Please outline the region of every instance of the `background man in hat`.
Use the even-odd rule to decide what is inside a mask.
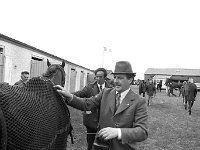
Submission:
[[[58,90],[58,92],[62,94],[66,99],[66,103],[71,106],[80,110],[90,110],[93,108],[100,108],[99,129],[97,136],[109,141],[110,145],[110,150],[136,150],[136,142],[140,142],[145,140],[148,136],[147,127],[147,108],[146,104],[145,99],[141,97],[130,89],[130,86],[135,75],[132,70],[131,64],[126,61],[120,61],[116,63],[114,74],[114,78],[115,88],[106,88],[101,92],[94,97],[90,98],[80,98],[66,91],[60,86],[55,86]],[[95,150],[95,146],[92,148]]]
[[[107,71],[103,68],[99,68],[94,71],[95,76],[95,81],[89,84],[79,91],[78,91],[74,93],[73,94],[79,97],[84,98],[89,98],[96,95],[106,87],[107,88],[111,88],[112,86],[106,81]],[[95,133],[96,135],[97,130],[99,115],[99,109],[93,108],[95,109],[91,109],[91,111],[84,111],[83,114],[83,123],[85,126],[87,130],[87,143],[88,145],[87,150],[92,150],[92,146],[94,142],[95,138]]]

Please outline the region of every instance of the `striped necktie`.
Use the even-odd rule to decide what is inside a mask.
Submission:
[[[117,110],[120,104],[120,101],[121,95],[122,94],[118,93],[116,95],[116,110]]]

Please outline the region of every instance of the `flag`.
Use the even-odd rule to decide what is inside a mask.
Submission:
[[[105,51],[111,52],[111,49],[107,49],[107,47],[102,47],[104,48],[104,52]]]

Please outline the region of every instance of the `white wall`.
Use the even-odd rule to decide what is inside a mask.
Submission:
[[[31,61],[32,56],[43,58],[45,62],[47,59],[48,58],[51,63],[60,63],[62,62],[55,59],[53,59],[39,53],[33,52],[33,51],[16,45],[2,41],[0,41],[0,45],[2,45],[5,47],[4,51],[5,57],[4,82],[7,82],[12,85],[13,84],[19,80],[20,80],[20,76],[22,71],[29,71],[30,73]]]
[[[20,79],[20,75],[22,71],[26,71],[24,70],[30,71],[30,67],[31,53],[25,49],[15,45],[2,41],[0,41],[0,44],[4,46],[5,47],[4,51],[5,57],[4,77],[4,81],[10,83],[8,84],[13,84]]]
[[[0,45],[4,46],[5,47],[4,52],[5,50],[5,62],[4,77],[3,81],[6,82],[7,82],[12,85],[19,80],[20,80],[20,76],[22,71],[29,71],[30,73],[31,67],[31,60],[32,56],[41,58],[42,59],[47,62],[47,58],[53,64],[61,64],[62,61],[47,56],[38,52],[35,52],[30,49],[24,48],[20,46],[6,42],[0,40]],[[73,68],[75,67],[77,72],[76,81],[76,85],[75,89],[78,90],[79,90],[80,86],[80,77],[81,71],[84,71],[85,74],[84,79],[84,86],[86,85],[87,75],[88,71],[89,73],[93,73],[91,71],[81,68],[83,67],[74,66],[73,64]],[[68,91],[70,83],[70,72],[72,65],[66,64],[65,65],[66,79],[65,83],[65,87]]]

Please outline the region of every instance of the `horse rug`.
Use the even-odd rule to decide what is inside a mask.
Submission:
[[[69,111],[67,107],[63,101],[61,95],[53,88],[53,84],[51,81],[41,77],[36,77],[29,80],[25,86],[21,87],[17,86],[13,86],[6,84],[0,84],[0,132],[1,142],[0,149],[15,150],[66,150],[67,142],[67,137],[69,133],[70,127],[70,115]]]

